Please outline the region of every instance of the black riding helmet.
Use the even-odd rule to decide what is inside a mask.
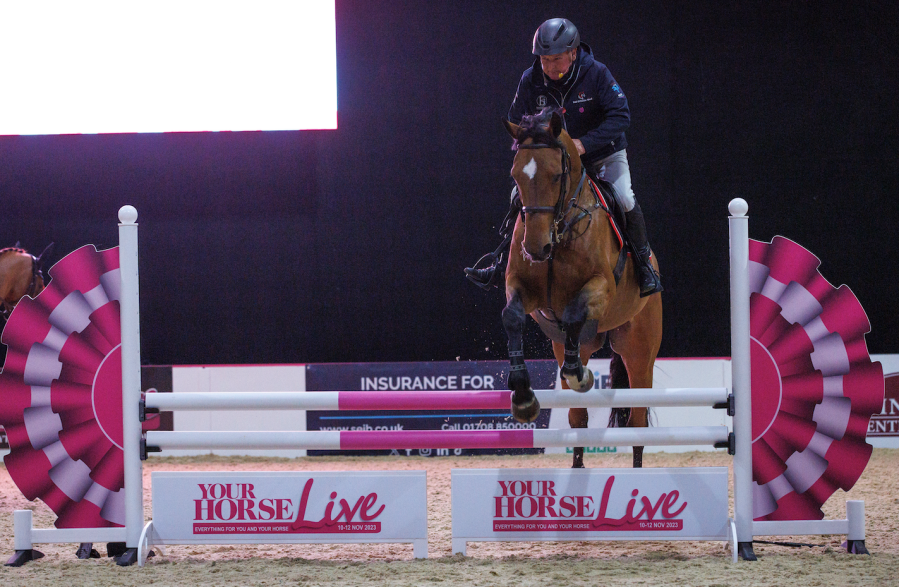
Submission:
[[[533,41],[533,54],[539,56],[556,55],[578,47],[581,42],[577,28],[569,20],[562,18],[553,18],[542,23],[535,33]]]

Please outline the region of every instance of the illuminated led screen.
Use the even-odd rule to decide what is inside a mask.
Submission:
[[[196,0],[112,1],[90,0],[51,1],[30,0],[0,3],[0,135],[337,129],[335,0]]]

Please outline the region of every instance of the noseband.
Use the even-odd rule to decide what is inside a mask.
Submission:
[[[525,149],[560,149],[562,154],[562,172],[560,180],[560,191],[558,199],[554,206],[521,206],[521,218],[524,223],[527,214],[550,213],[554,215],[551,240],[553,248],[562,241],[566,234],[570,232],[574,225],[585,217],[592,219],[592,210],[587,210],[577,204],[577,199],[583,186],[586,176],[586,169],[582,167],[582,172],[577,187],[572,193],[567,206],[563,210],[563,204],[566,200],[568,182],[571,168],[570,156],[566,148],[562,145],[555,145],[543,143],[536,143],[525,145],[518,145],[516,150]],[[573,220],[562,225],[562,221],[569,211],[576,207],[583,211]]]

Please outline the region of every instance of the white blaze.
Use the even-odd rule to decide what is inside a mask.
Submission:
[[[523,167],[522,171],[531,179],[533,179],[536,173],[537,167],[535,159],[532,158],[528,164]]]

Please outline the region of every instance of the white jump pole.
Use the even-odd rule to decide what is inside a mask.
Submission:
[[[580,446],[667,446],[728,444],[728,430],[726,426],[702,427],[620,428],[538,429],[458,431],[362,431],[358,432],[320,431],[147,431],[146,445],[160,450],[173,449],[321,449],[328,450],[450,448],[534,448]]]
[[[739,197],[729,203],[730,261],[730,275],[732,384],[735,401],[735,412],[733,423],[736,447],[733,467],[734,483],[734,506],[738,548],[743,559],[756,560],[752,551],[753,531],[752,489],[751,380],[750,349],[750,314],[749,310],[750,294],[748,271],[748,254],[749,250],[747,202]]]
[[[143,504],[142,466],[140,459],[141,425],[139,417],[139,405],[141,389],[138,257],[138,241],[137,210],[131,206],[124,206],[119,211],[119,259],[121,278],[120,308],[122,337],[121,346],[122,368],[123,436],[125,499],[126,551],[117,560],[118,564],[124,566],[137,562],[137,550],[144,521]]]
[[[342,391],[286,392],[256,391],[252,392],[193,392],[148,394],[145,399],[145,407],[158,410],[198,411],[259,410],[318,410],[331,411],[364,409],[372,410],[469,409],[508,409],[510,402],[510,391],[432,391],[410,392]],[[542,408],[686,407],[712,407],[718,404],[726,405],[728,397],[728,388],[669,388],[665,389],[601,389],[582,394],[573,390],[535,390],[535,394]]]

